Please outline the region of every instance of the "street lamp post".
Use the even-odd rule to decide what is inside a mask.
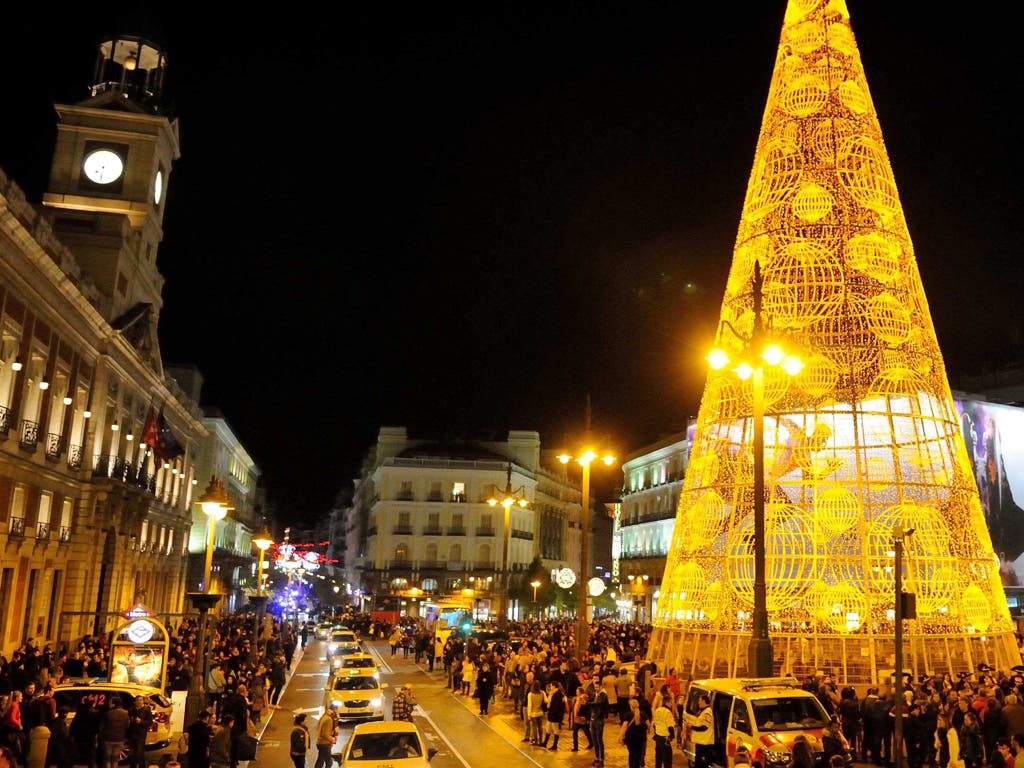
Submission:
[[[230,503],[223,485],[216,477],[211,476],[210,482],[204,492],[197,501],[207,516],[208,535],[206,549],[204,577],[201,592],[187,592],[187,596],[199,613],[195,664],[187,696],[185,718],[186,725],[194,721],[205,706],[206,700],[205,687],[208,665],[206,641],[208,612],[221,600],[221,594],[212,592],[211,585],[212,555],[214,544],[216,521],[225,518]]]
[[[254,609],[254,616],[253,635],[251,647],[251,661],[254,665],[259,657],[259,640],[262,621],[268,597],[265,593],[263,578],[264,561],[267,549],[273,544],[273,539],[265,523],[253,538],[253,543],[258,549],[257,585],[256,594],[250,595],[249,600]]]
[[[646,574],[641,576],[630,574],[627,577],[630,583],[631,600],[634,608],[634,620],[638,625],[640,622],[640,614],[641,606],[645,606],[645,591],[647,582],[649,578]]]
[[[591,574],[589,559],[590,511],[590,465],[594,459],[598,458],[598,454],[587,447],[575,459],[582,467],[581,547],[581,570],[578,589],[577,614],[577,650],[581,655],[589,645],[589,634],[588,585]],[[564,453],[557,458],[565,465],[575,457]],[[612,455],[606,454],[602,459],[606,466],[611,466],[615,460]],[[589,432],[589,412],[588,414],[588,434]]]
[[[509,608],[509,573],[508,554],[511,531],[511,508],[517,505],[524,508],[530,503],[523,493],[524,487],[517,488],[514,492],[511,485],[512,461],[508,462],[507,479],[505,490],[488,499],[488,504],[493,507],[500,504],[504,508],[503,517],[501,579],[499,602],[498,621],[499,628],[504,629],[507,624],[507,616]]]
[[[530,585],[533,589],[533,603],[535,618],[537,614],[537,591],[541,584],[540,580],[534,580],[530,582]]]
[[[895,672],[894,677],[895,695],[893,712],[894,716],[894,734],[892,750],[896,768],[900,768],[904,765],[903,756],[903,709],[904,705],[903,690],[904,679],[903,660],[903,623],[905,611],[902,575],[905,540],[915,532],[913,528],[905,529],[898,524],[893,530],[892,534],[894,549],[894,571],[895,592],[894,615]],[[914,614],[905,618],[916,618]]]
[[[748,650],[748,674],[757,677],[771,677],[773,672],[773,653],[768,624],[766,574],[764,451],[764,364],[777,365],[794,377],[803,367],[802,361],[794,355],[785,353],[777,343],[770,343],[762,311],[762,296],[763,280],[759,262],[755,260],[753,282],[753,328],[751,337],[742,336],[728,321],[721,321],[744,345],[744,356],[733,371],[742,380],[752,379],[752,403],[754,474],[753,497],[754,532],[754,568],[752,632]],[[729,364],[731,358],[722,348],[715,348],[706,358],[713,369],[719,370]]]

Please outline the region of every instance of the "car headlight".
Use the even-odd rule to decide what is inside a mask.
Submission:
[[[791,754],[786,751],[780,751],[768,750],[765,754],[767,763],[777,765],[789,763],[791,759]]]
[[[375,698],[371,699],[371,707],[376,708],[381,707],[383,703],[383,700],[380,696]]]

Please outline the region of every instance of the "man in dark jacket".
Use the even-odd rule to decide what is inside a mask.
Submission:
[[[137,695],[134,700],[133,705],[129,711],[129,724],[127,734],[127,745],[129,756],[129,768],[147,768],[148,762],[146,758],[146,738],[150,727],[153,722],[153,712],[143,695]]]
[[[188,768],[209,768],[210,764],[209,753],[210,740],[214,731],[210,724],[210,711],[202,710],[196,720],[187,727],[188,740]]]
[[[480,715],[487,715],[490,701],[493,696],[496,683],[496,677],[488,662],[484,661],[480,670],[477,676],[475,696],[479,699]]]
[[[225,721],[225,716],[231,716],[232,720],[231,743],[231,768],[235,768],[238,762],[237,753],[237,746],[238,738],[245,732],[249,718],[249,706],[247,696],[248,692],[246,686],[239,684],[234,691],[225,696],[221,704],[221,723]]]
[[[130,719],[128,711],[123,707],[120,696],[114,694],[110,700],[110,708],[102,716],[100,720],[98,739],[103,751],[103,765],[109,768],[118,768],[119,760],[127,738]]]

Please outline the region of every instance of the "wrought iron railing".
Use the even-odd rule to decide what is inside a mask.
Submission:
[[[52,461],[58,460],[63,450],[63,440],[60,434],[51,432],[47,434],[45,454],[45,458]]]
[[[389,566],[391,570],[411,570],[412,562],[408,559],[401,559],[397,560],[394,560],[390,562]]]
[[[420,570],[444,570],[447,566],[447,561],[431,560],[422,560],[419,564]]]
[[[23,419],[20,440],[22,446],[34,448],[38,444],[39,428],[39,423],[27,419]]]
[[[451,496],[451,501],[455,503],[466,503],[466,497],[464,493],[453,493]]]
[[[100,455],[96,457],[92,473],[93,478],[108,477],[129,485],[147,490],[151,493],[155,493],[156,485],[156,477],[141,471],[132,463],[126,461],[123,457],[106,455]]]
[[[413,495],[412,491],[399,491],[397,495],[396,500],[403,501],[413,501]]]
[[[442,493],[440,491],[428,493],[427,500],[429,502],[441,502],[443,499]]]
[[[2,433],[6,436],[10,429],[10,422],[11,420],[9,408],[0,405],[0,433]]]
[[[396,525],[393,529],[393,535],[412,535],[413,531],[412,527],[409,525]]]
[[[477,536],[495,536],[495,531],[494,527],[490,526],[478,526],[475,532]]]
[[[448,528],[447,534],[451,536],[462,536],[466,535],[466,528],[462,526],[452,526]]]
[[[434,536],[443,535],[443,531],[441,527],[437,526],[433,526],[424,528],[423,535]]]
[[[8,536],[22,538],[25,536],[25,517],[11,516],[8,521]]]
[[[61,544],[65,544],[70,543],[72,535],[72,529],[68,526],[60,526],[59,541]]]
[[[519,530],[511,530],[511,537],[513,538],[525,540],[533,540],[534,536],[533,532],[529,531]]]
[[[81,469],[82,463],[82,445],[69,445],[67,462],[69,467],[76,469]]]
[[[36,531],[35,538],[38,540],[48,540],[50,537],[50,525],[46,522],[40,522],[36,524]]]

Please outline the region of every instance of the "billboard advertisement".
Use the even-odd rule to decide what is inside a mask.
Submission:
[[[1004,586],[1024,586],[1024,461],[1024,408],[966,399],[955,399],[968,455],[978,486],[982,508],[991,537],[993,548],[1000,561],[1000,573]]]

